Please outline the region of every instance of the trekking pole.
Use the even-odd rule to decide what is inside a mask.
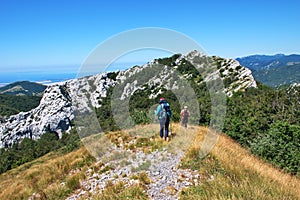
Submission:
[[[171,116],[170,119],[170,136],[172,136],[172,129]]]

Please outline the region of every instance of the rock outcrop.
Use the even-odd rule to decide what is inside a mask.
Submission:
[[[114,84],[107,76],[108,73],[103,73],[95,76],[72,80],[54,85],[48,86],[44,93],[44,94],[38,107],[27,112],[22,112],[20,113],[1,120],[0,125],[0,147],[10,147],[13,143],[18,142],[24,138],[31,138],[35,140],[40,138],[41,135],[47,132],[55,132],[60,137],[62,136],[62,132],[70,130],[75,111],[86,112],[90,111],[89,101],[93,107],[100,107],[98,99],[106,95],[107,88]]]

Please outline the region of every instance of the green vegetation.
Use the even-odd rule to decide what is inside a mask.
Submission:
[[[0,94],[0,116],[8,116],[16,114],[22,111],[28,111],[38,106],[40,102],[41,98],[42,97],[36,96],[17,96],[4,94]]]
[[[286,122],[281,122],[281,121],[272,124],[267,134],[262,134],[255,138],[250,146],[252,151],[256,154],[267,160],[271,161],[274,165],[294,174],[300,175],[300,126],[292,125]]]
[[[283,168],[284,170],[293,174],[299,174],[300,158],[299,154],[300,152],[299,139],[300,121],[299,123],[300,115],[299,92],[293,91],[289,91],[285,89],[281,90],[275,90],[261,85],[257,89],[249,87],[248,91],[236,93],[232,98],[228,99],[227,115],[224,132],[243,145],[251,149],[252,152],[271,162],[277,166]]]
[[[101,99],[101,105],[103,105],[99,108],[95,109],[99,123],[103,131],[114,131],[119,130],[119,126],[118,128],[113,118],[113,115],[111,107],[111,101],[113,89],[113,87],[110,87],[107,92],[107,96],[106,97]]]
[[[49,133],[43,134],[39,140],[33,140],[28,138],[24,138],[20,143],[15,143],[12,148],[4,149],[0,149],[0,173],[2,173],[21,165],[27,162],[29,162],[46,154],[52,151],[58,150],[62,153],[67,153],[79,148],[81,144],[79,138],[78,134],[73,131],[70,134],[64,133],[62,139],[59,140],[57,136],[53,133]]]

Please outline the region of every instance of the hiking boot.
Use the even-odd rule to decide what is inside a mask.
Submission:
[[[169,141],[169,137],[166,137],[165,139],[168,143]]]

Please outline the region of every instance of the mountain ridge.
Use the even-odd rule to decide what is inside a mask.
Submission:
[[[47,87],[42,98],[39,106],[28,112],[23,112],[5,119],[0,125],[0,147],[8,147],[26,137],[38,139],[42,133],[51,132],[57,132],[58,136],[61,137],[62,132],[70,130],[72,122],[74,119],[74,112],[80,112],[84,113],[93,111],[90,105],[94,108],[101,108],[103,99],[107,97],[109,89],[127,80],[133,80],[133,82],[127,83],[126,87],[122,88],[122,97],[127,98],[139,91],[149,92],[149,99],[155,99],[164,91],[178,88],[178,81],[173,80],[172,74],[178,71],[182,73],[178,79],[191,79],[199,81],[194,87],[205,86],[207,81],[212,81],[217,78],[216,73],[219,73],[224,82],[224,93],[230,97],[234,92],[243,90],[249,87],[256,87],[256,83],[249,69],[240,66],[238,62],[231,59],[225,59],[218,57],[207,57],[194,50],[188,54],[175,56],[159,60],[155,60],[141,67],[137,67],[122,71],[116,72],[107,72],[92,76],[67,81]],[[198,58],[204,61],[210,60],[214,63],[215,71],[210,69],[206,72],[203,64],[199,69],[208,74],[204,80],[199,72],[193,73],[191,71],[196,70],[191,64],[185,60],[189,58]],[[139,73],[150,74],[149,80],[145,82],[143,75],[139,82],[140,86],[138,86],[134,76]],[[153,72],[153,64],[156,63],[159,70],[158,72]],[[154,74],[144,73],[148,70],[156,75],[151,77]],[[158,73],[161,69],[164,73]],[[172,79],[165,78],[170,76]]]

